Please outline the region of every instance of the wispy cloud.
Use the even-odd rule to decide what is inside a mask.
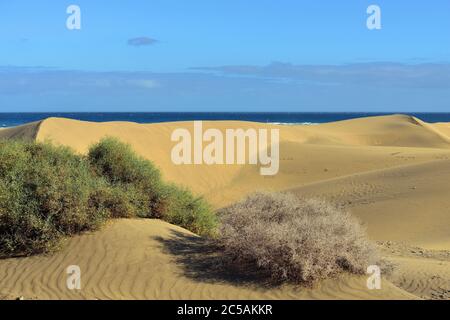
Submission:
[[[122,110],[147,111],[316,111],[448,111],[450,98],[450,64],[423,64],[369,63],[342,65],[296,65],[284,63],[273,63],[266,66],[228,66],[208,68],[196,68],[192,71],[172,73],[138,72],[104,72],[64,70],[42,67],[0,67],[0,111],[23,110],[30,111],[42,109],[49,110],[68,109],[90,111],[94,110],[105,111]]]
[[[384,87],[388,86],[412,88],[412,87],[435,88],[450,88],[450,64],[434,64],[430,63],[414,64],[407,64],[384,62],[350,64],[340,65],[296,65],[288,63],[275,62],[265,66],[238,65],[234,66],[206,67],[194,68],[194,70],[212,72],[225,75],[246,76],[277,79],[281,79],[313,84],[334,85],[355,85]]]
[[[158,43],[158,40],[148,37],[142,36],[144,37],[138,37],[129,39],[127,42],[128,45],[137,47],[144,46],[149,46]]]
[[[127,72],[96,72],[61,70],[44,67],[12,67],[8,66],[4,67],[0,67],[0,94],[31,94],[35,93],[44,94],[51,94],[57,92],[85,92],[88,94],[91,90],[118,91],[122,90],[130,92],[137,91],[144,89],[154,89],[160,87],[160,83],[155,79],[153,73]]]

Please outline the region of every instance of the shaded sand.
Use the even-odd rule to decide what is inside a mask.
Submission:
[[[0,139],[19,139],[32,140],[36,139],[39,131],[40,126],[42,122],[43,121],[39,121],[37,122],[30,123],[23,125],[19,126],[10,128],[2,128],[0,131]]]
[[[338,279],[323,281],[313,290],[290,286],[269,288],[256,284],[256,280],[248,276],[228,275],[211,267],[215,261],[204,242],[185,230],[159,221],[127,220],[115,221],[98,233],[71,238],[62,251],[51,256],[0,260],[0,297],[57,298],[121,299],[126,298],[182,298],[215,299],[222,298],[279,299],[371,299],[448,298],[448,260],[442,259],[450,249],[450,128],[448,123],[429,124],[410,116],[396,115],[349,120],[314,126],[280,126],[234,121],[204,122],[204,129],[212,127],[223,130],[230,128],[280,128],[280,173],[273,177],[260,176],[258,166],[243,165],[215,166],[199,165],[175,166],[170,159],[170,150],[176,144],[170,141],[171,132],[178,127],[192,130],[192,122],[153,124],[144,125],[124,122],[94,123],[55,118],[32,124],[0,131],[0,137],[11,138],[17,137],[46,140],[69,146],[83,154],[90,145],[105,136],[114,136],[129,143],[142,156],[153,161],[161,170],[165,179],[184,185],[203,195],[217,208],[227,205],[257,190],[288,190],[302,196],[327,198],[349,209],[367,226],[371,239],[382,241],[383,256],[397,266],[395,274],[383,276],[383,290],[368,290],[365,285],[366,277],[344,275]],[[65,288],[65,268],[72,264],[79,264],[83,273],[83,290],[77,294]],[[417,251],[427,252],[427,256],[411,254],[411,248]],[[393,247],[392,241],[403,244]]]

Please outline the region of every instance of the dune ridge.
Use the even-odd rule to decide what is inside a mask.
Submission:
[[[38,126],[32,124],[17,128],[7,129],[0,133],[0,137],[7,135],[11,131],[19,131],[24,136],[34,137],[39,141],[48,140],[71,147],[78,152],[85,153],[89,146],[105,136],[113,136],[131,144],[140,155],[153,161],[161,170],[165,178],[176,183],[185,185],[195,192],[202,194],[217,207],[225,206],[239,199],[244,194],[255,191],[255,187],[266,190],[282,190],[326,179],[348,175],[355,173],[428,161],[445,156],[450,149],[450,144],[443,139],[439,127],[435,130],[431,123],[428,128],[410,116],[396,115],[349,120],[315,126],[281,126],[258,123],[233,121],[208,121],[203,123],[204,129],[217,128],[223,132],[228,128],[241,128],[245,130],[251,128],[280,128],[280,171],[273,179],[259,175],[257,166],[241,165],[186,165],[178,166],[173,164],[170,157],[171,149],[174,145],[170,140],[171,133],[178,128],[186,128],[192,132],[192,122],[180,122],[149,124],[141,124],[121,122],[96,123],[57,118],[46,119]]]
[[[53,299],[69,298],[84,299],[170,299],[174,298],[219,299],[235,298],[266,299],[380,299],[447,298],[450,291],[450,275],[445,271],[448,261],[409,255],[411,245],[432,251],[450,251],[450,201],[447,196],[450,186],[450,123],[430,124],[408,115],[393,115],[348,120],[312,126],[287,126],[235,121],[207,121],[203,123],[204,129],[216,128],[222,131],[228,128],[276,128],[280,130],[280,172],[274,177],[260,176],[258,166],[244,165],[194,165],[176,166],[170,160],[170,151],[174,144],[170,140],[171,132],[178,127],[192,130],[192,122],[179,122],[152,124],[140,124],[124,122],[94,123],[58,118],[52,118],[18,127],[0,130],[0,138],[21,138],[52,142],[69,146],[79,153],[85,153],[90,145],[105,136],[113,136],[131,144],[135,151],[156,164],[166,179],[186,186],[205,197],[217,208],[228,205],[255,191],[263,190],[292,192],[301,196],[326,198],[351,211],[366,225],[370,238],[380,241],[385,258],[399,266],[397,275],[383,277],[383,290],[367,290],[364,278],[346,275],[338,279],[324,281],[312,290],[287,285],[280,288],[266,288],[227,281],[220,278],[197,278],[195,273],[200,271],[187,262],[197,262],[202,268],[202,259],[207,259],[206,250],[189,231],[158,221],[126,220],[114,221],[102,231],[69,239],[62,251],[48,257],[43,256],[0,260],[0,297],[24,296],[28,298]],[[82,292],[68,291],[65,286],[65,268],[71,264],[79,264],[86,273]],[[391,251],[392,242],[405,244],[402,250]],[[434,275],[441,280],[431,280]]]

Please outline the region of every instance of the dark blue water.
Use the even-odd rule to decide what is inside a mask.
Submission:
[[[154,123],[172,121],[207,120],[232,120],[253,121],[267,123],[298,124],[308,124],[323,123],[363,117],[390,114],[388,113],[210,113],[206,112],[178,113],[169,113],[154,112],[150,113],[0,113],[0,127],[10,127],[44,119],[50,117],[61,117],[79,120],[98,122],[115,121],[128,121],[140,123]],[[428,122],[450,122],[450,113],[407,113]]]

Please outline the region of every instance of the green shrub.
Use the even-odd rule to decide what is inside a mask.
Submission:
[[[24,255],[47,251],[56,246],[61,237],[78,233],[87,230],[96,230],[107,217],[104,211],[94,210],[89,204],[92,195],[101,182],[93,176],[87,162],[80,156],[74,154],[70,149],[63,147],[56,147],[46,143],[40,143],[20,141],[0,141],[0,255]]]
[[[132,211],[137,217],[160,218],[168,222],[185,228],[200,235],[212,235],[216,227],[216,217],[211,207],[200,197],[195,197],[189,190],[173,185],[163,183],[159,172],[151,162],[136,155],[129,145],[125,144],[114,138],[105,138],[90,148],[88,155],[89,162],[99,176],[103,177],[111,183],[112,188],[116,188],[115,194],[107,206],[118,208],[111,215],[115,216],[126,211],[130,213],[124,216],[133,216]]]
[[[195,197],[189,190],[172,185],[167,186],[165,199],[167,204],[166,212],[162,218],[168,222],[182,227],[202,236],[214,236],[217,225],[217,218],[209,204],[201,197]]]
[[[0,256],[26,255],[50,251],[57,246],[61,238],[89,230],[97,230],[107,218],[129,218],[133,217],[160,218],[188,229],[202,235],[212,235],[216,224],[215,216],[208,204],[201,198],[195,197],[187,190],[163,183],[159,172],[152,163],[136,155],[128,145],[111,138],[106,138],[91,148],[87,157],[77,155],[69,148],[43,143],[20,141],[0,141]]]
[[[224,209],[219,212],[221,223],[219,234],[217,241],[225,256],[225,262],[230,264],[230,267],[255,269],[261,271],[263,275],[268,275],[275,281],[286,281],[298,283],[311,284],[318,280],[332,276],[344,271],[361,274],[365,273],[367,266],[378,263],[378,257],[374,245],[367,240],[365,232],[356,219],[347,212],[342,211],[322,201],[306,199],[300,199],[290,194],[271,193],[260,193],[249,196],[241,202]]]
[[[151,162],[138,156],[129,145],[121,142],[114,138],[105,138],[90,148],[88,155],[88,160],[98,175],[104,177],[112,186],[117,187],[125,193],[136,210],[135,214],[140,217],[157,218],[162,217],[164,211],[163,196],[163,185],[159,170],[155,168]]]
[[[106,212],[110,218],[130,218],[138,216],[137,207],[134,203],[135,201],[133,197],[136,194],[130,190],[124,190],[118,186],[114,187],[109,185],[105,185],[100,187],[94,191],[90,199],[90,206],[98,210]]]

